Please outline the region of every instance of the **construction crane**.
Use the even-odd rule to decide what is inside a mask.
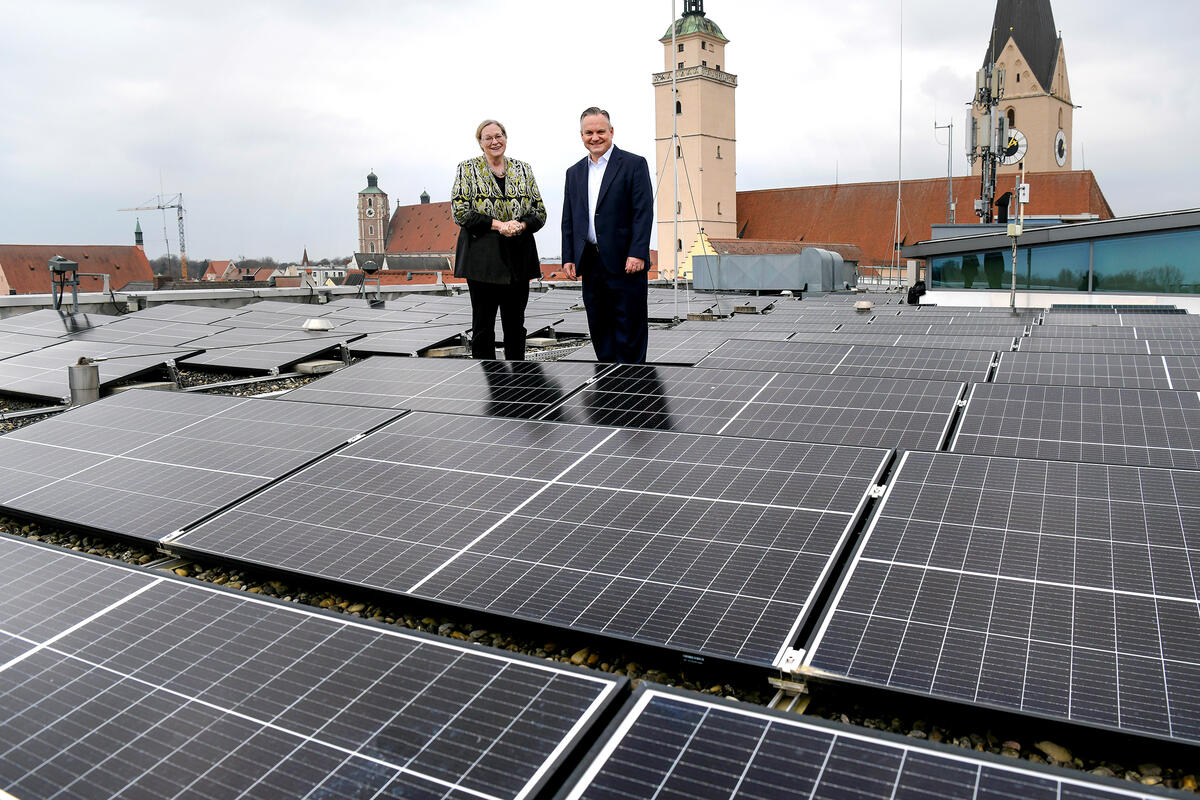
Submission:
[[[160,194],[148,200],[146,205],[136,207],[117,209],[121,211],[163,210],[170,208],[176,209],[177,213],[179,240],[179,246],[181,266],[181,278],[186,280],[188,276],[185,236],[184,209],[182,192],[171,197],[165,198]],[[164,238],[166,243],[169,264],[170,248],[169,239],[166,234],[166,228],[164,223]]]

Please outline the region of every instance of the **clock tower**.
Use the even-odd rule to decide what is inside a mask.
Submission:
[[[1055,27],[1050,0],[997,0],[991,38],[983,64],[995,63],[996,75],[1004,74],[997,113],[1007,118],[1010,135],[1006,143],[1006,154],[998,174],[1019,173],[1021,162],[1029,172],[1068,171],[1072,169],[1073,111],[1062,39]],[[971,112],[978,124],[986,128],[986,109],[975,103]],[[972,173],[979,176],[981,164],[975,160]]]
[[[387,229],[390,219],[388,195],[378,187],[378,179],[373,171],[367,175],[368,186],[358,193],[358,253],[385,253]]]
[[[690,277],[690,259],[685,260],[701,230],[710,238],[737,238],[735,165],[736,154],[734,93],[737,85],[737,76],[725,70],[725,46],[728,41],[717,25],[704,15],[703,0],[685,0],[685,11],[661,39],[665,52],[664,72],[653,74],[656,121],[656,175],[659,187],[656,213],[658,234],[659,272],[663,277],[674,278],[674,266],[678,258],[681,278]],[[678,162],[678,201],[675,197],[673,158]],[[675,231],[676,212],[679,218],[678,235]]]

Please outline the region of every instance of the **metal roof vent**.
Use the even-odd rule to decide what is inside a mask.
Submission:
[[[873,302],[868,300],[862,300],[854,302],[854,310],[858,312],[869,311],[873,308]]]
[[[307,331],[329,331],[334,328],[330,320],[318,318],[311,318],[304,321],[303,329]]]

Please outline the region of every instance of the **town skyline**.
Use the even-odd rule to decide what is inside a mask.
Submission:
[[[426,189],[434,202],[447,200],[455,163],[476,153],[472,135],[479,118],[498,117],[510,128],[510,155],[532,163],[551,215],[538,241],[542,257],[556,257],[563,170],[584,155],[575,130],[579,109],[596,102],[612,111],[617,144],[653,159],[653,72],[663,70],[660,37],[670,24],[670,4],[611,3],[601,15],[551,2],[456,3],[452,12],[429,2],[387,3],[364,32],[362,15],[316,3],[266,2],[171,8],[143,2],[59,3],[7,9],[13,32],[0,47],[0,66],[24,77],[0,90],[16,117],[0,134],[0,242],[42,244],[132,244],[135,217],[140,215],[148,257],[166,253],[159,212],[117,212],[158,194],[184,193],[190,259],[271,257],[296,262],[305,247],[313,260],[348,255],[356,246],[355,199],[372,169],[395,206],[416,203]],[[725,69],[737,75],[738,190],[896,180],[901,20],[899,2],[854,0],[830,9],[815,3],[762,2],[741,8],[726,0],[706,0],[705,10],[730,40]],[[1150,0],[1131,18],[1113,3],[1052,0],[1077,104],[1074,168],[1092,170],[1117,215],[1195,207],[1196,165],[1180,158],[1197,115],[1196,88],[1187,83],[1188,35],[1200,12],[1184,4]],[[954,123],[953,174],[967,174],[963,119],[995,10],[994,0],[965,4],[909,0],[903,3],[904,180],[946,175],[946,132],[932,126]],[[497,20],[514,23],[523,46],[494,49],[489,31]],[[178,256],[174,212],[165,223],[172,253]],[[959,201],[958,220],[970,219],[970,204]],[[531,41],[530,56],[506,61]]]

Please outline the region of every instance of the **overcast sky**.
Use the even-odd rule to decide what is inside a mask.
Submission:
[[[551,215],[538,241],[542,256],[556,256],[564,169],[585,154],[578,137],[578,112],[593,103],[610,109],[619,146],[653,157],[653,72],[664,69],[661,37],[671,21],[671,0],[614,0],[606,5],[555,0],[207,0],[203,2],[155,0],[0,0],[0,244],[130,244],[135,214],[116,209],[145,204],[161,190],[185,195],[189,255],[194,259],[269,256],[284,260],[349,255],[356,246],[356,197],[372,168],[394,205],[416,202],[423,189],[436,201],[447,200],[456,163],[478,153],[473,128],[485,116],[506,122],[510,155],[532,163]],[[865,0],[705,0],[705,10],[730,40],[723,69],[737,74],[738,189],[896,180],[902,60],[904,179],[946,175],[946,133],[933,125],[954,121],[954,173],[967,174],[962,123],[994,15],[995,0],[903,0]],[[1200,206],[1200,161],[1192,149],[1200,123],[1196,44],[1200,5],[1194,0],[1052,0],[1056,25],[1062,32],[1075,111],[1074,167],[1091,169],[1117,215]],[[165,253],[162,212],[139,212],[150,257]],[[176,253],[175,220],[171,211],[167,232]]]

